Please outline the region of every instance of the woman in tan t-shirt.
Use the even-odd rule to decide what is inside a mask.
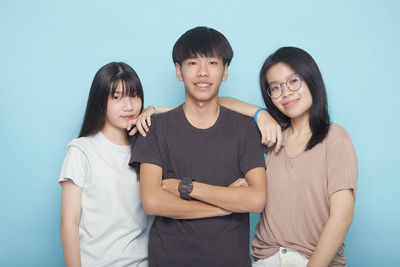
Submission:
[[[262,94],[268,111],[283,129],[282,137],[276,134],[276,138],[281,138],[277,144],[284,143],[284,147],[270,152],[267,157],[267,200],[265,208],[260,217],[252,243],[253,267],[262,266],[345,266],[346,260],[343,254],[343,240],[352,221],[358,175],[356,154],[348,132],[338,124],[330,124],[325,86],[319,68],[313,59],[306,51],[293,47],[282,47],[266,59],[260,72],[260,79]],[[266,111],[258,115],[259,119],[265,121]],[[262,131],[263,127],[257,119],[257,111],[254,119]],[[250,106],[246,112],[236,109],[243,113],[250,113]]]
[[[278,266],[345,266],[346,260],[343,254],[344,245],[343,240],[352,221],[358,175],[356,154],[349,134],[344,128],[337,124],[330,124],[325,86],[319,68],[311,56],[304,50],[293,47],[282,47],[266,59],[260,72],[260,81],[263,98],[270,114],[258,107],[230,98],[220,99],[221,104],[248,116],[253,116],[262,134],[262,142],[270,147],[276,142],[275,149],[268,153],[266,164],[267,168],[267,200],[265,208],[260,217],[252,243],[253,267]],[[278,122],[278,126],[273,123],[270,116]]]

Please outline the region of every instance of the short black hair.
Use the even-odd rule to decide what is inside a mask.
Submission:
[[[176,42],[173,48],[172,59],[173,57],[173,62],[182,65],[182,62],[187,59],[192,58],[199,56],[212,57],[218,57],[222,58],[224,65],[228,64],[228,67],[232,59],[233,55],[233,51],[231,46],[225,36],[219,32],[214,29],[203,26],[200,26],[189,30],[182,35]]]
[[[143,108],[144,99],[143,90],[140,80],[136,72],[127,64],[123,62],[112,62],[107,64],[98,70],[94,77],[90,90],[84,118],[79,136],[79,137],[83,137],[95,134],[104,127],[105,123],[108,99],[110,94],[113,95],[120,81],[122,83],[123,91],[123,96],[138,96],[142,101],[141,112]]]
[[[327,95],[323,79],[318,66],[310,54],[300,48],[292,47],[281,47],[266,59],[259,73],[261,90],[266,107],[271,115],[281,126],[284,130],[290,126],[290,119],[278,110],[267,93],[267,89],[269,86],[269,82],[267,79],[267,73],[270,68],[279,63],[284,63],[291,67],[294,71],[300,75],[309,88],[312,98],[312,104],[310,109],[309,122],[312,135],[307,145],[306,149],[308,150],[324,140],[328,133],[330,124],[328,109]]]

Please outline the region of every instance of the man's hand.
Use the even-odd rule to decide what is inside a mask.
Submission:
[[[162,189],[166,190],[167,191],[172,194],[176,195],[176,196],[180,197],[180,194],[178,190],[178,187],[181,180],[180,180],[173,178],[170,178],[162,180]]]
[[[248,186],[248,184],[245,178],[238,178],[238,179],[233,182],[233,183],[228,186],[230,187],[235,187]]]

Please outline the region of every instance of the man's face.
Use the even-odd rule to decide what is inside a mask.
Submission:
[[[196,101],[206,102],[218,97],[219,88],[222,81],[226,81],[228,74],[228,65],[223,63],[223,59],[216,57],[201,57],[199,56],[194,58],[189,58],[182,62],[182,67],[176,62],[176,75],[179,80],[184,82],[185,89],[187,98],[191,98]]]

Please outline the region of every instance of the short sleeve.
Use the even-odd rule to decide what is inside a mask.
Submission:
[[[141,163],[149,163],[157,165],[163,167],[158,138],[158,129],[157,125],[158,125],[156,117],[154,117],[150,129],[146,134],[146,137],[139,135],[135,143],[131,149],[131,153],[130,166],[137,167]]]
[[[356,196],[356,192],[358,179],[358,165],[355,150],[349,135],[344,129],[339,126],[339,129],[333,129],[331,130],[338,132],[329,137],[329,141],[327,145],[327,164],[328,186],[328,192],[329,196],[340,190],[349,189],[353,190],[354,197]]]
[[[87,157],[81,149],[72,145],[68,145],[66,155],[65,157],[58,182],[60,183],[69,179],[73,181],[74,184],[82,188],[83,188],[89,174],[89,162]]]
[[[252,169],[259,167],[265,168],[265,164],[264,155],[265,148],[261,142],[261,136],[255,124],[250,121],[249,120],[248,124],[247,132],[244,139],[241,149],[240,154],[240,168],[242,173],[245,174]]]

